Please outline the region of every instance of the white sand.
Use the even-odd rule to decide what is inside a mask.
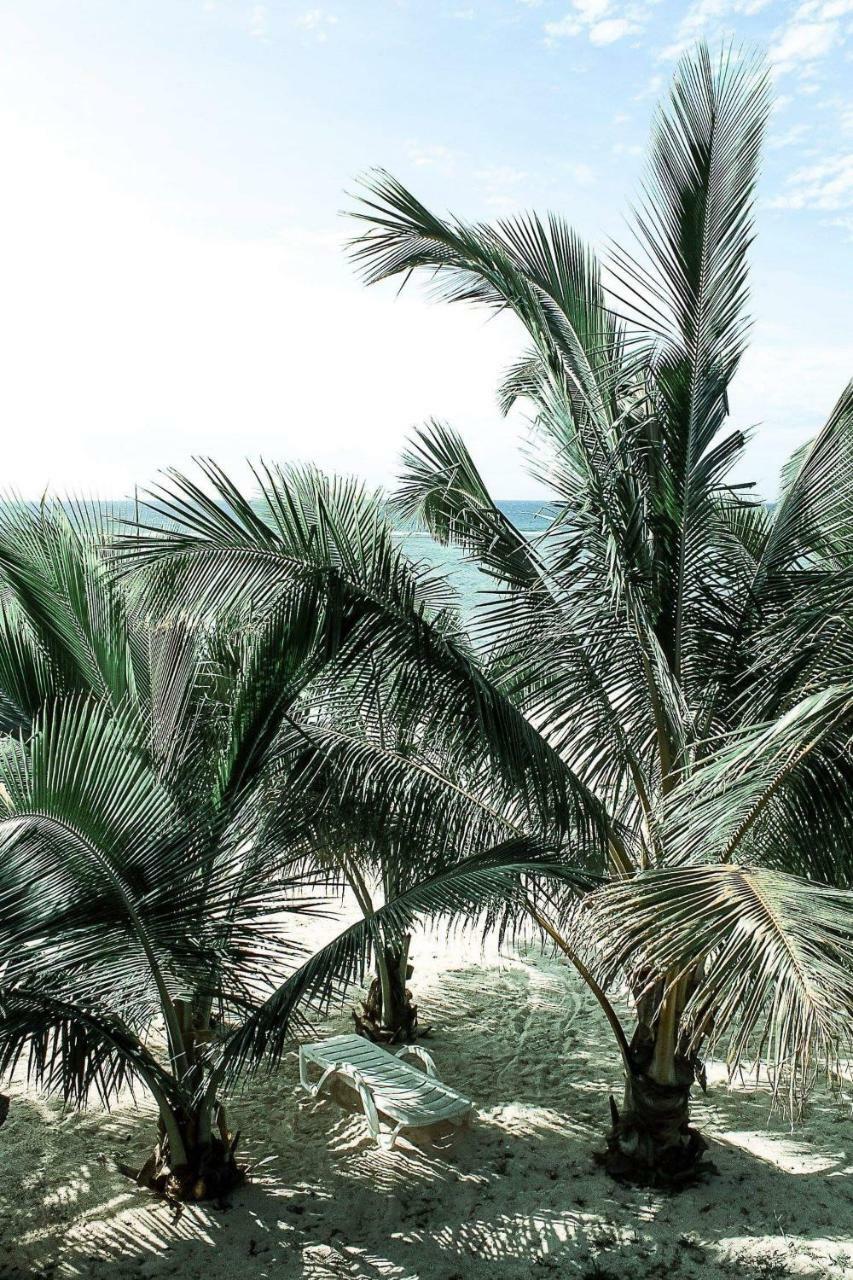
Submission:
[[[255,1165],[250,1182],[224,1210],[207,1205],[177,1211],[136,1189],[113,1168],[112,1155],[139,1164],[152,1138],[151,1108],[68,1114],[14,1086],[11,1115],[0,1133],[0,1277],[200,1277],[362,1278],[366,1280],[514,1280],[541,1275],[606,1280],[613,1278],[853,1277],[853,1123],[849,1105],[821,1092],[794,1133],[781,1119],[768,1120],[768,1094],[747,1085],[728,1092],[717,1069],[708,1097],[697,1102],[694,1119],[710,1138],[719,1176],[673,1197],[617,1186],[594,1165],[592,1155],[607,1120],[607,1095],[619,1087],[619,1064],[598,1009],[569,970],[536,950],[520,955],[481,955],[478,944],[418,936],[412,951],[422,1020],[436,1023],[429,1045],[444,1076],[477,1101],[477,1125],[452,1152],[418,1151],[407,1144],[383,1154],[368,1139],[363,1122],[327,1101],[311,1101],[298,1088],[295,1054],[230,1108],[231,1121],[244,1133],[243,1156]],[[346,1010],[331,1025],[346,1029]]]

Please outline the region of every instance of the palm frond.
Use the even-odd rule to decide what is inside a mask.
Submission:
[[[151,607],[190,609],[201,615],[243,606],[257,623],[281,609],[308,621],[329,676],[345,674],[350,697],[361,684],[367,699],[377,670],[384,671],[391,714],[422,723],[427,707],[432,737],[449,737],[460,755],[467,753],[512,780],[526,804],[554,816],[591,847],[616,837],[600,799],[564,764],[545,739],[479,667],[448,603],[445,580],[427,567],[409,560],[394,538],[376,500],[356,486],[328,481],[316,473],[264,472],[262,492],[267,519],[212,465],[204,472],[220,497],[217,503],[186,477],[173,476],[173,488],[160,494],[155,507],[172,518],[176,528],[129,539],[119,550],[126,569],[150,576]],[[182,566],[186,573],[169,574],[167,595],[163,595],[160,568]]]
[[[23,1058],[27,1079],[35,1087],[60,1096],[65,1103],[84,1108],[93,1094],[103,1106],[109,1106],[127,1085],[137,1081],[174,1104],[191,1100],[131,1029],[109,1009],[99,1008],[94,999],[63,999],[35,981],[7,985],[0,978],[0,1077],[11,1074]]]
[[[809,696],[773,721],[746,725],[701,760],[668,799],[668,855],[674,860],[754,860],[783,866],[790,855],[785,848],[808,850],[811,825],[822,805],[838,819],[844,812],[846,792],[838,787],[838,779],[823,768],[827,758],[822,749],[835,743],[849,744],[853,728],[853,686],[848,682]],[[846,839],[842,822],[836,839],[842,847]]]
[[[425,527],[439,543],[459,545],[498,580],[520,588],[536,589],[543,586],[541,569],[536,560],[535,548],[491,498],[461,437],[445,424],[432,421],[418,431],[403,457],[404,473],[395,496],[395,505],[403,517]]]
[[[663,465],[658,484],[660,555],[668,559],[663,616],[670,621],[662,641],[679,680],[685,662],[698,681],[697,629],[703,610],[699,593],[710,569],[708,527],[714,516],[714,495],[743,445],[738,433],[714,443],[728,412],[728,387],[742,354],[748,325],[745,312],[748,293],[747,254],[753,235],[752,215],[760,144],[769,109],[767,72],[758,60],[724,51],[715,63],[704,44],[679,62],[668,103],[657,112],[644,200],[636,216],[642,261],[617,250],[614,266],[625,299],[640,298],[645,324],[651,299],[660,341],[653,365],[654,395]]]
[[[23,712],[31,717],[44,701],[59,694],[88,691],[111,700],[114,707],[144,691],[146,671],[139,659],[138,643],[124,598],[109,577],[103,557],[103,545],[76,526],[60,503],[35,505],[7,502],[0,509],[0,585],[4,590],[7,631],[11,623],[19,632],[19,639],[8,647],[1,676]],[[15,657],[21,662],[17,671],[13,663]]]
[[[816,1063],[829,1067],[849,1051],[853,997],[853,895],[774,871],[732,865],[691,867],[646,872],[629,882],[607,886],[588,905],[603,940],[602,968],[626,971],[636,990],[649,990],[654,982],[669,974],[670,990],[688,975],[702,974],[685,1008],[687,1032],[697,1046],[706,1038],[727,1043],[730,1064],[763,1059],[796,1100]]]
[[[231,1078],[241,1074],[251,1065],[277,1063],[306,1012],[325,1010],[368,970],[373,947],[385,937],[392,939],[404,935],[420,915],[452,921],[482,921],[486,927],[505,928],[509,916],[526,914],[537,884],[545,878],[567,888],[586,892],[594,881],[588,874],[555,857],[555,851],[528,839],[514,839],[427,877],[375,911],[373,915],[350,926],[314,955],[279,987],[226,1041],[219,1070]]]

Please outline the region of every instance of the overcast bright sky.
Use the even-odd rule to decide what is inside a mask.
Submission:
[[[494,397],[499,372],[520,347],[512,321],[488,322],[477,312],[430,305],[419,290],[363,289],[340,248],[347,229],[338,214],[357,174],[375,164],[387,167],[433,205],[478,219],[529,207],[559,209],[594,242],[618,234],[638,181],[650,115],[681,47],[699,34],[764,44],[773,60],[777,100],[762,177],[753,282],[755,334],[731,404],[735,423],[756,428],[750,470],[772,496],[780,463],[826,416],[853,368],[853,0],[699,0],[693,5],[663,0],[335,0],[318,7],[282,0],[0,0],[0,344],[0,406],[5,432],[0,485],[33,497],[46,488],[117,498],[200,452],[238,471],[245,456],[315,461],[389,484],[407,429],[432,414],[461,428],[497,497],[535,496],[514,446],[522,423],[500,419]]]

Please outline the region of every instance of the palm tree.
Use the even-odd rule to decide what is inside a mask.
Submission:
[[[694,1177],[705,1143],[689,1122],[689,1096],[709,1047],[727,1042],[730,1061],[761,1061],[796,1101],[816,1060],[834,1058],[849,1041],[853,1011],[851,571],[853,567],[853,383],[846,388],[818,437],[792,459],[773,511],[729,478],[744,448],[742,431],[724,433],[731,384],[746,341],[747,263],[756,173],[768,99],[766,74],[754,60],[700,48],[683,59],[657,118],[633,253],[614,251],[606,290],[599,261],[559,217],[525,216],[490,226],[438,218],[387,173],[373,176],[356,214],[366,225],[353,250],[370,283],[427,269],[440,297],[514,313],[531,344],[501,388],[505,409],[521,397],[534,409],[534,474],[550,494],[551,524],[539,537],[522,535],[490,497],[459,435],[430,423],[411,444],[397,503],[440,541],[460,546],[489,578],[472,640],[410,587],[416,573],[354,490],[280,471],[260,471],[260,509],[210,464],[205,474],[215,496],[175,474],[155,502],[176,524],[136,545],[159,598],[183,609],[249,602],[261,612],[310,597],[324,600],[326,642],[343,671],[406,727],[411,748],[389,762],[372,794],[390,815],[403,810],[428,771],[426,795],[458,780],[469,809],[495,825],[462,837],[483,850],[501,826],[604,878],[592,893],[545,879],[536,896],[514,883],[513,911],[522,905],[586,980],[614,1031],[625,1071],[625,1101],[612,1104],[606,1163],[616,1175],[661,1183]],[[471,915],[474,910],[440,886],[420,898],[427,910]],[[348,775],[352,803],[371,792],[371,767]],[[608,991],[624,980],[630,996],[632,1027]],[[303,528],[291,514],[308,506],[316,517]]]
[[[469,860],[507,840],[515,842],[515,857],[520,855],[519,841],[527,841],[531,852],[536,842],[534,834],[513,822],[509,807],[493,796],[492,806],[486,805],[472,778],[423,734],[422,727],[405,716],[389,714],[390,693],[375,666],[369,683],[363,690],[347,680],[347,660],[335,664],[330,685],[323,693],[314,688],[315,702],[299,727],[300,751],[289,760],[290,773],[310,783],[315,800],[315,822],[323,841],[313,849],[313,863],[328,866],[332,884],[346,883],[369,926],[377,912],[437,875],[450,876],[465,869]],[[353,1016],[358,1033],[381,1043],[410,1042],[430,1032],[418,1020],[418,1008],[408,984],[412,976],[411,933],[386,931],[381,945],[377,939],[373,948],[375,971],[367,994]]]
[[[247,611],[260,622],[282,615],[311,618],[314,624],[315,676],[280,732],[277,744],[283,783],[309,797],[315,836],[308,857],[314,875],[330,886],[348,885],[361,910],[377,974],[361,1015],[355,1015],[362,1032],[384,1041],[415,1038],[417,1014],[406,991],[411,903],[422,901],[441,910],[432,886],[475,911],[502,914],[524,884],[530,893],[525,867],[566,887],[591,885],[602,865],[603,817],[594,795],[559,771],[549,751],[513,706],[482,679],[460,623],[455,590],[444,575],[403,555],[378,496],[352,481],[328,480],[315,470],[258,469],[258,498],[247,499],[213,462],[201,463],[203,485],[174,472],[171,484],[152,491],[147,505],[157,522],[137,529],[115,549],[120,562],[153,615],[201,618]],[[488,799],[479,794],[477,737],[488,700],[508,772],[503,788],[493,779]],[[449,718],[469,725],[468,753],[442,731],[440,718],[425,722],[419,701],[408,696],[412,682],[428,678],[433,707],[443,688]],[[576,859],[553,862],[566,830],[577,833]],[[522,822],[519,791],[536,821]]]
[[[218,1092],[225,1068],[216,1062],[222,1027],[240,1023],[302,958],[280,923],[272,930],[269,914],[305,911],[304,873],[295,866],[310,827],[306,814],[288,807],[281,786],[274,823],[259,811],[278,727],[310,667],[310,632],[289,617],[268,628],[203,629],[147,621],[108,575],[102,533],[92,512],[10,505],[4,513],[0,537],[5,647],[0,662],[0,691],[9,733],[0,756],[2,869],[0,873],[0,1070],[11,1068],[26,1049],[31,1078],[80,1104],[93,1089],[107,1102],[128,1078],[140,1079],[158,1102],[161,1140],[138,1180],[180,1198],[220,1194],[240,1177]],[[151,1028],[160,1018],[166,1038],[162,1055],[151,1049]]]
[[[151,617],[132,578],[119,584],[108,570],[104,532],[90,512],[11,504],[0,519],[1,616],[6,642],[0,662],[0,693],[8,732],[0,742],[0,1078],[25,1057],[29,1079],[79,1106],[93,1094],[106,1104],[134,1080],[150,1091],[159,1112],[159,1142],[135,1176],[139,1182],[178,1200],[222,1195],[243,1177],[223,1106],[227,1088],[250,1069],[277,1061],[295,1031],[365,970],[373,951],[383,956],[449,877],[437,858],[390,902],[307,958],[288,926],[289,917],[317,908],[316,888],[341,881],[328,869],[347,865],[354,876],[361,845],[377,846],[376,821],[339,802],[333,737],[307,694],[326,662],[323,611],[295,598],[254,617],[244,609],[199,620]],[[458,901],[485,906],[511,897],[534,859],[546,868],[549,850],[514,842],[450,871]]]
[[[303,721],[299,731],[308,738],[306,768],[312,775],[312,789],[316,798],[318,827],[324,831],[323,850],[315,849],[315,862],[327,861],[333,883],[341,881],[348,886],[366,922],[373,920],[377,905],[388,903],[416,883],[418,876],[458,860],[464,851],[457,840],[452,843],[420,809],[416,821],[403,821],[399,805],[393,813],[388,804],[389,789],[382,776],[392,760],[422,756],[403,725],[386,716],[378,679],[367,700],[356,687],[342,695],[339,684],[333,698],[317,696],[309,721]],[[407,984],[413,973],[410,932],[374,948],[375,973],[365,998],[352,1014],[358,1033],[380,1043],[412,1042],[429,1031],[418,1023],[418,1007]],[[360,754],[361,773],[370,773],[369,791],[365,775],[359,788],[353,788],[353,771]]]
[[[628,831],[629,867],[612,857],[612,885],[597,894],[574,928],[608,972],[627,971],[638,1019],[632,1038],[620,1035],[627,1080],[623,1113],[613,1108],[610,1167],[692,1169],[702,1144],[687,1123],[688,1088],[701,1073],[699,1049],[712,1030],[737,1024],[732,1053],[762,1048],[788,1067],[792,1088],[808,1052],[835,1050],[853,1011],[844,960],[849,944],[849,897],[779,875],[792,872],[849,888],[850,668],[844,617],[853,545],[853,386],[847,386],[820,437],[791,462],[774,515],[729,480],[745,442],[739,430],[720,437],[728,412],[728,389],[744,349],[752,202],[767,101],[766,76],[754,62],[701,48],[683,60],[656,122],[634,253],[614,251],[608,293],[597,261],[559,218],[523,217],[491,228],[438,219],[389,176],[377,174],[357,215],[368,224],[354,251],[370,282],[430,267],[440,295],[516,313],[532,344],[501,388],[506,409],[520,397],[532,404],[543,456],[534,469],[554,497],[553,525],[533,546],[518,537],[498,511],[457,434],[436,424],[421,433],[410,452],[399,502],[439,539],[463,546],[496,581],[497,593],[484,611],[483,632],[506,688]],[[547,931],[572,954],[572,945],[543,920]]]

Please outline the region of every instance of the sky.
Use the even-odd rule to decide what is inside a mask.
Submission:
[[[752,277],[754,334],[731,397],[732,423],[753,431],[745,474],[772,498],[784,458],[819,428],[853,371],[853,0],[365,0],[267,0],[0,0],[0,410],[4,435],[0,487],[33,498],[45,491],[117,499],[202,453],[242,478],[246,458],[312,462],[393,485],[406,435],[428,416],[450,421],[461,431],[496,497],[539,497],[517,447],[527,428],[522,414],[500,417],[495,393],[500,374],[525,344],[513,319],[430,302],[423,287],[362,286],[343,250],[359,175],[378,165],[391,171],[438,211],[489,220],[530,208],[559,211],[594,245],[625,239],[652,115],[680,53],[699,37],[762,47],[771,61],[775,96],[759,191]]]

